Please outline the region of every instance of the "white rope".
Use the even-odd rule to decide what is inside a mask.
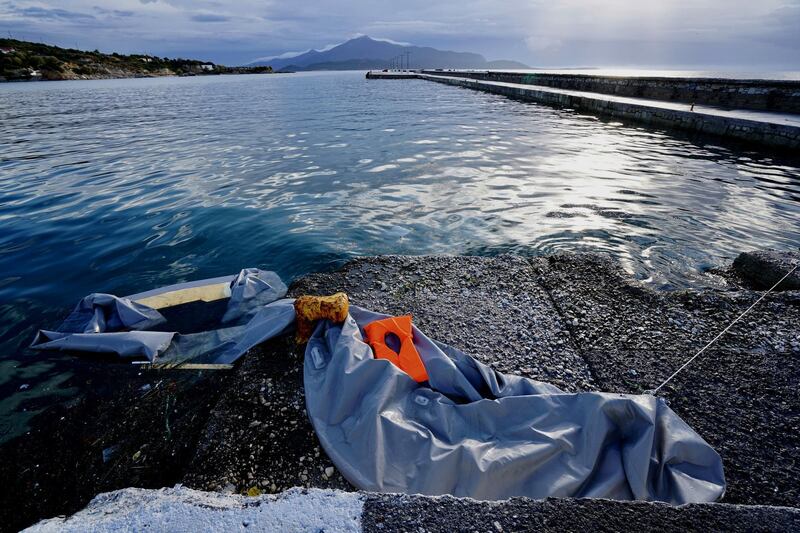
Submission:
[[[758,299],[735,319],[723,330],[700,350],[657,387],[651,391],[646,391],[650,394],[655,395],[660,389],[674,378],[678,374],[711,346],[721,337],[727,332],[742,318],[751,310],[755,307],[767,296],[797,269],[800,264],[796,265]]]

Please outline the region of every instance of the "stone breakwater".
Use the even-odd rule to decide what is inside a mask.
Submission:
[[[0,474],[6,483],[0,497],[0,529],[16,530],[41,518],[73,513],[98,493],[134,486],[156,488],[180,483],[195,489],[225,493],[279,493],[292,487],[355,490],[337,471],[320,446],[306,414],[302,376],[303,352],[288,335],[263,344],[245,356],[233,371],[148,370],[84,358],[66,360],[74,376],[65,385],[80,390],[79,399],[51,408],[34,420],[28,433],[0,446]],[[727,290],[655,291],[631,279],[614,261],[600,255],[564,254],[542,257],[386,256],[354,260],[335,272],[306,275],[292,283],[289,296],[346,292],[356,304],[389,314],[412,313],[415,323],[433,338],[458,347],[497,369],[553,383],[566,391],[597,390],[638,394],[655,386],[764,293],[757,291],[781,264],[800,259],[800,253],[752,254],[712,274],[728,281]],[[593,522],[615,530],[665,529],[796,529],[799,503],[800,401],[795,389],[800,377],[800,296],[793,278],[783,291],[770,295],[711,349],[661,391],[673,409],[722,455],[729,489],[722,502],[737,504],[675,507],[645,503],[561,500],[538,502],[520,498],[498,505],[453,498],[369,496],[361,520],[365,530],[400,531],[414,529],[449,531],[471,524],[474,529],[516,530],[534,524],[546,529],[582,529]]]
[[[716,136],[783,150],[797,150],[800,146],[800,115],[773,111],[760,111],[751,109],[759,105],[747,101],[749,95],[757,100],[757,93],[762,90],[755,86],[749,87],[734,99],[726,100],[730,104],[743,100],[742,108],[732,109],[700,105],[669,95],[665,88],[663,100],[639,96],[621,96],[625,91],[614,93],[606,86],[607,93],[595,92],[545,85],[531,85],[539,81],[538,75],[503,73],[478,73],[467,71],[420,71],[412,73],[374,72],[367,73],[367,79],[422,79],[549,105],[620,119],[629,122]],[[627,82],[636,83],[636,77],[614,80],[623,87]],[[669,87],[672,82],[669,78],[659,82]],[[797,93],[800,96],[800,82],[785,82],[798,84]],[[645,94],[662,94],[651,90]]]
[[[800,114],[800,81],[788,80],[746,80],[703,78],[626,77],[536,73],[447,71],[423,70],[422,74],[459,77],[479,80],[543,86],[613,95],[709,105],[735,109],[745,109]]]
[[[784,149],[794,150],[800,148],[800,125],[781,124],[726,114],[688,109],[677,109],[644,99],[639,99],[627,101],[594,93],[578,93],[534,86],[519,85],[502,82],[490,82],[436,75],[419,74],[422,79],[503,95],[510,97],[612,117],[659,127],[672,128],[713,135]]]

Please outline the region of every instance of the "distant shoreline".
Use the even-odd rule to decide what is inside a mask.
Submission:
[[[270,65],[231,67],[193,59],[171,58],[140,54],[126,55],[116,53],[108,54],[96,51],[88,51],[62,48],[39,43],[9,39],[0,39],[0,81],[6,82],[17,81],[51,81],[146,78],[173,76],[203,76],[229,74],[265,74],[274,73]]]
[[[9,79],[0,78],[0,83],[19,83],[42,82],[79,81],[92,81],[107,80],[132,79],[180,78],[209,77],[241,75],[256,75],[289,74],[294,72],[288,72],[281,71],[277,72],[233,72],[202,74],[186,75],[172,73],[168,74],[138,75],[103,76],[79,77],[49,78]]]

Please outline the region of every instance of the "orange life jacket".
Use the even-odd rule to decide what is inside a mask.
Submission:
[[[417,382],[423,382],[428,381],[428,375],[420,356],[413,343],[412,318],[410,314],[405,316],[392,317],[372,322],[364,327],[368,343],[372,348],[376,358],[386,359],[408,374]],[[401,344],[399,353],[391,349],[386,343],[385,338],[391,332],[399,338]]]

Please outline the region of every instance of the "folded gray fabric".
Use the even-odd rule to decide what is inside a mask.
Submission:
[[[721,457],[664,403],[654,396],[598,393],[566,393],[549,384],[498,372],[454,348],[432,341],[414,327],[412,339],[428,373],[428,381],[420,384],[387,360],[375,358],[363,335],[363,326],[387,316],[353,306],[344,324],[320,321],[305,350],[304,382],[308,415],[322,445],[337,468],[352,484],[362,490],[464,496],[488,500],[515,497],[594,497],[664,501],[676,504],[715,501],[724,494],[725,484]],[[144,330],[160,323],[158,311],[109,295],[89,295],[57,332],[39,331],[34,348],[114,353],[122,357],[146,357],[150,361],[232,363],[252,347],[292,330],[295,319],[293,299],[274,300],[285,295],[285,285],[274,274],[247,268],[231,280],[231,298],[219,328],[189,335]],[[155,295],[167,292],[167,288],[142,294]]]
[[[320,442],[340,472],[359,489],[372,491],[455,495],[487,500],[515,497],[598,497],[616,499],[658,500],[676,504],[716,501],[726,490],[721,460],[718,454],[661,400],[653,396],[594,393],[564,393],[552,385],[500,373],[453,348],[435,343],[415,328],[413,340],[430,376],[429,384],[420,384],[386,360],[374,359],[371,348],[363,342],[362,326],[387,316],[351,306],[351,315],[344,324],[320,323],[306,349],[304,376],[307,410]]]
[[[123,358],[146,358],[153,362],[157,355],[169,347],[176,333],[168,332],[136,331],[132,332],[82,333],[76,333],[72,334],[40,330],[37,334],[31,347],[37,350],[57,350],[75,352],[83,352],[115,354]]]
[[[126,298],[121,298],[108,294],[94,293],[83,298],[59,328],[58,332],[73,333],[93,333],[112,332],[124,330],[144,330],[152,328],[165,322],[164,317],[157,311]]]
[[[287,288],[276,273],[248,267],[237,275],[172,285],[123,298],[106,294],[92,294],[84,298],[56,331],[40,330],[30,347],[37,350],[55,350],[112,354],[127,358],[145,358],[151,361],[178,363],[196,359],[212,363],[222,352],[240,343],[244,328],[236,326],[247,320],[263,306],[285,296]],[[156,310],[133,301],[220,283],[230,283],[230,294],[226,311],[219,325],[229,327],[182,336],[176,332],[160,332],[144,331],[166,323],[166,319]],[[228,352],[227,360],[233,361],[251,347],[246,345],[235,357]],[[248,339],[255,335],[250,330]]]
[[[226,312],[222,319],[222,323],[228,323],[257,311],[260,307],[285,296],[287,288],[278,275],[274,272],[261,270],[254,268],[248,268],[241,271],[231,282],[231,294]]]

